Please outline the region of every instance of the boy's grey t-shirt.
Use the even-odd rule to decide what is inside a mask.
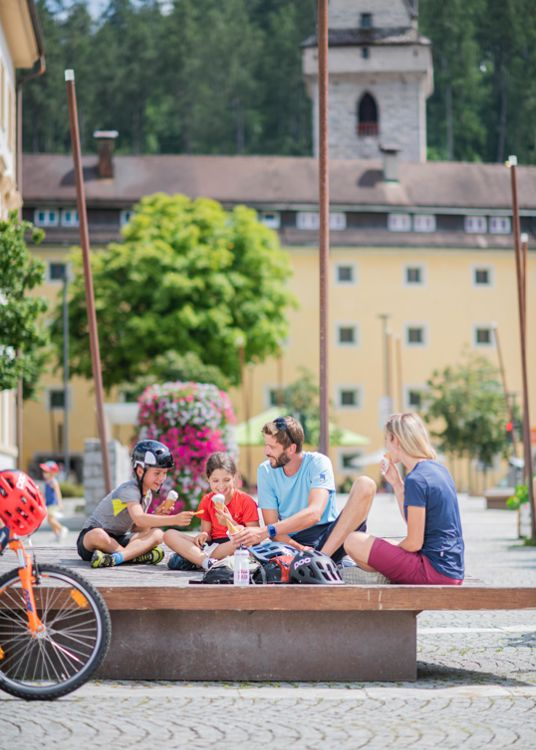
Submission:
[[[115,534],[124,534],[130,531],[134,525],[128,510],[129,503],[141,503],[141,493],[137,481],[133,479],[123,483],[117,487],[105,497],[100,502],[85,523],[83,528],[102,528]],[[152,494],[148,493],[141,504],[144,512],[152,499]]]

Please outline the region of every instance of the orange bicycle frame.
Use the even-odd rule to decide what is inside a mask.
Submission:
[[[43,629],[42,623],[37,614],[33,585],[34,580],[32,559],[29,553],[27,553],[21,540],[14,535],[10,535],[8,546],[17,555],[18,561],[18,574],[24,594],[29,627],[34,636]]]

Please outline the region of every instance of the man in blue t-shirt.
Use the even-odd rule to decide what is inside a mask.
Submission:
[[[346,504],[341,513],[337,515],[335,503],[336,492],[332,464],[328,457],[320,453],[303,451],[304,432],[300,423],[291,416],[277,418],[263,426],[266,461],[259,466],[257,477],[259,506],[262,510],[266,527],[244,529],[233,538],[235,542],[248,546],[257,544],[268,538],[291,544],[299,549],[311,547],[331,556],[337,563],[345,554],[343,545],[349,534],[357,530],[366,531],[366,521],[376,488],[374,481],[367,477],[359,477],[353,486]]]

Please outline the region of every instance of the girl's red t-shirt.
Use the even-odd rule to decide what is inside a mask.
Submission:
[[[235,490],[230,502],[226,506],[234,520],[238,524],[245,525],[248,523],[259,522],[259,517],[257,503],[249,494]],[[205,510],[204,514],[200,516],[200,521],[207,521],[212,524],[211,535],[212,539],[226,538],[228,534],[227,528],[219,523],[216,517],[216,508],[212,500],[216,492],[211,492],[203,497],[199,505],[198,510]]]

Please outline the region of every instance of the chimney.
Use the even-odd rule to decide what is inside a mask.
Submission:
[[[398,182],[399,178],[398,174],[399,168],[399,157],[400,147],[397,145],[383,145],[379,147],[383,155],[383,175],[384,181],[391,182]]]
[[[98,163],[97,168],[99,178],[113,178],[114,174],[113,159],[113,152],[116,139],[118,135],[118,131],[114,130],[106,131],[102,130],[98,130],[93,133],[93,137],[97,140]]]

